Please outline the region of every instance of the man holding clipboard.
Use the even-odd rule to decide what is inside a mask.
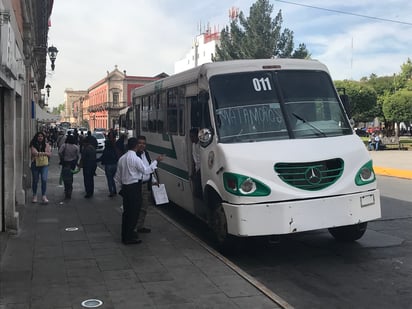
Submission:
[[[122,230],[121,232],[122,242],[127,245],[130,244],[137,244],[142,243],[135,230],[138,221],[140,209],[142,202],[142,180],[144,175],[149,175],[153,173],[157,167],[158,162],[162,161],[164,157],[163,155],[158,156],[149,166],[145,166],[142,160],[135,154],[138,150],[138,142],[137,138],[130,138],[128,141],[128,151],[119,159],[115,177],[115,181],[121,186],[121,190],[119,193],[123,198]]]

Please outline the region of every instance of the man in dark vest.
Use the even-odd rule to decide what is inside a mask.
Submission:
[[[139,214],[139,217],[137,225],[137,233],[149,233],[151,232],[150,228],[145,227],[144,224],[147,213],[148,207],[153,204],[152,192],[151,188],[153,184],[157,184],[157,180],[153,173],[149,175],[147,174],[143,175],[142,184],[142,202]],[[138,149],[136,153],[141,159],[146,167],[150,166],[151,162],[150,156],[146,149],[146,136],[137,136],[138,144]]]

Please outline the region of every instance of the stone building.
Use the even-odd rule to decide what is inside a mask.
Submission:
[[[122,73],[116,65],[112,72],[107,71],[107,75],[84,91],[75,91],[66,89],[65,94],[65,117],[66,121],[70,122],[73,127],[86,127],[92,131],[96,128],[102,128],[108,130],[117,127],[120,110],[131,105],[131,93],[134,88],[140,87],[148,83],[168,76],[167,74],[163,73],[153,77],[135,76],[127,75],[125,69]]]
[[[44,107],[44,100],[41,95],[45,85],[48,43],[47,38],[50,17],[53,5],[53,0],[0,0],[0,137],[0,165],[0,232],[17,231],[19,226],[19,218],[18,207],[26,204],[26,190],[30,190],[31,179],[29,150],[28,145],[36,130],[36,106]]]

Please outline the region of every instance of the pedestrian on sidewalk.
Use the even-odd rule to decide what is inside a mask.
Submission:
[[[34,136],[30,143],[31,159],[32,185],[32,191],[33,193],[32,202],[35,203],[37,202],[37,190],[39,179],[40,177],[41,181],[42,202],[47,203],[49,202],[46,195],[47,185],[48,172],[49,160],[52,154],[51,146],[46,140],[44,133],[38,131]]]
[[[147,168],[143,163],[143,162],[136,154],[138,147],[138,143],[137,138],[132,138],[128,139],[128,151],[119,159],[115,179],[118,184],[121,185],[121,190],[119,193],[123,198],[123,203],[122,226],[121,236],[123,244],[137,244],[141,242],[135,230],[138,220],[142,199],[142,179],[144,174],[152,174],[157,167],[158,162],[163,161],[163,156],[158,156]]]
[[[81,159],[79,165],[79,167],[83,169],[84,186],[86,194],[84,197],[87,198],[91,198],[94,193],[94,178],[97,166],[96,155],[96,148],[94,145],[94,141],[89,136],[84,139],[83,144],[81,155]]]
[[[61,177],[63,181],[64,185],[65,198],[70,199],[72,194],[73,186],[73,174],[75,171],[80,155],[79,146],[75,144],[75,140],[74,136],[70,135],[66,137],[66,142],[60,147],[58,152],[60,160],[62,166]]]
[[[121,156],[121,151],[117,149],[115,135],[115,131],[109,131],[108,138],[105,142],[105,147],[103,151],[102,155],[97,161],[102,163],[104,165],[106,178],[109,191],[109,197],[114,197],[117,193],[116,185],[114,179],[115,174],[117,169],[117,164],[118,160]]]
[[[126,148],[125,144],[126,140],[126,134],[120,134],[120,135],[117,141],[116,142],[116,148],[118,152],[119,157],[120,157],[126,152]]]
[[[142,202],[140,210],[139,215],[137,226],[137,233],[149,233],[151,232],[150,228],[145,227],[144,224],[148,209],[152,204],[153,206],[152,185],[157,184],[157,179],[154,175],[154,173],[150,174],[143,174],[142,183]],[[149,167],[151,163],[151,159],[149,154],[146,150],[146,136],[137,136],[138,143],[138,147],[137,154],[141,159],[145,167]]]

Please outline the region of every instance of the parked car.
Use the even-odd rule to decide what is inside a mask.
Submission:
[[[355,132],[358,136],[363,137],[368,137],[370,135],[367,131],[366,133],[366,130],[355,128]]]
[[[73,135],[74,129],[75,128],[68,128],[66,131],[66,135],[70,135],[69,134]]]
[[[83,135],[87,135],[88,129],[84,127],[80,127],[78,130],[80,135],[81,133],[82,131],[83,133]]]
[[[106,129],[104,128],[95,128],[94,131],[94,133],[102,133],[105,137],[106,135]]]
[[[97,132],[95,132],[91,135],[94,136],[96,139],[98,144],[96,150],[96,152],[103,152],[103,151],[105,147],[105,137],[103,133]]]

